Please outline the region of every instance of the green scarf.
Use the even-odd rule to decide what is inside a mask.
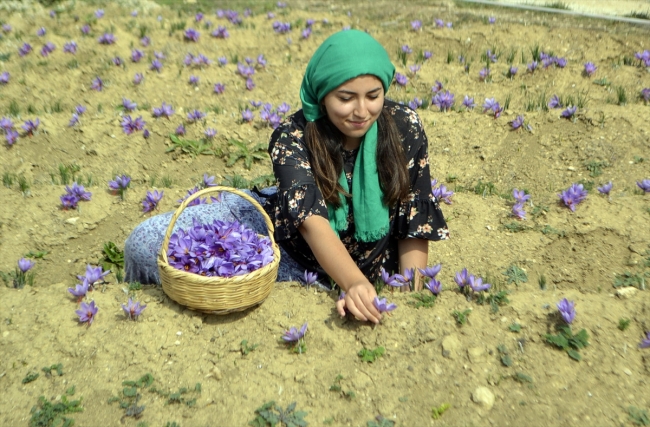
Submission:
[[[367,33],[355,30],[337,32],[325,40],[313,55],[307,67],[302,83],[300,93],[304,115],[307,120],[313,122],[325,115],[319,105],[327,94],[349,80],[362,75],[374,75],[382,82],[384,93],[388,90],[396,69],[392,64],[385,49]],[[375,121],[362,140],[354,167],[352,198],[355,227],[355,238],[360,241],[370,242],[379,240],[389,232],[389,213],[383,199],[376,162],[377,140],[377,124]],[[348,228],[347,219],[349,208],[346,198],[340,193],[341,207],[335,208],[328,203],[328,213],[330,225],[337,234]],[[343,189],[350,193],[344,170],[338,180]]]

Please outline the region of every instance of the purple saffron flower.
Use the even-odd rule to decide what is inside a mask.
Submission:
[[[473,109],[475,106],[474,98],[471,98],[467,95],[465,95],[462,104],[463,106],[468,109]]]
[[[204,131],[204,134],[206,138],[211,140],[212,139],[216,136],[217,132],[217,130],[212,128],[209,128]]]
[[[282,337],[283,340],[288,343],[296,343],[301,340],[304,336],[306,332],[307,328],[307,321],[298,331],[295,327],[290,327],[290,329],[285,331]]]
[[[65,43],[63,48],[63,52],[66,53],[76,54],[77,52],[77,44],[75,41],[71,41],[66,43]]]
[[[114,57],[112,60],[113,64],[117,66],[122,66],[123,64],[123,59],[118,56],[119,57]]]
[[[303,278],[305,283],[308,287],[315,283],[317,281],[318,277],[318,273],[312,272],[307,271],[309,270],[305,270]]]
[[[555,64],[557,67],[562,68],[566,67],[567,63],[567,60],[564,58],[556,58],[555,60]]]
[[[408,107],[414,110],[415,110],[421,107],[422,105],[422,101],[420,98],[416,97],[414,97],[414,99],[408,102]]]
[[[489,68],[484,68],[479,71],[479,80],[484,81],[486,81],[490,75],[490,71],[491,72]]]
[[[40,54],[44,57],[46,57],[56,49],[56,47],[53,43],[49,42],[47,42],[42,48]]]
[[[134,76],[133,84],[138,85],[143,81],[144,77],[142,73],[136,73]]]
[[[35,131],[37,131],[39,124],[40,126],[40,121],[37,117],[34,121],[30,120],[26,120],[22,126],[22,128],[26,133],[27,135],[32,136]]]
[[[125,111],[130,112],[134,111],[137,107],[137,104],[126,98],[123,98],[122,101],[122,107],[123,105]]]
[[[514,120],[510,122],[511,125],[513,130],[517,130],[521,128],[524,124],[524,116],[522,115],[518,115]]]
[[[440,186],[436,188],[432,188],[432,193],[435,198],[439,201],[441,200],[446,204],[451,205],[452,203],[451,197],[454,195],[454,191],[448,190],[444,184],[440,184]]]
[[[639,343],[639,348],[650,348],[650,331],[647,331],[646,334],[646,338],[641,341],[641,343]]]
[[[250,91],[254,89],[255,88],[255,84],[253,80],[249,76],[246,81],[246,89]]]
[[[564,298],[558,303],[557,302],[557,307],[564,321],[568,324],[572,323],[576,315],[575,307],[575,303]]]
[[[138,16],[138,12],[137,10],[133,10],[131,13],[132,18],[133,17],[137,17]]]
[[[527,219],[526,218],[526,212],[525,212],[523,203],[517,203],[513,205],[512,210],[512,215],[517,218],[523,220]]]
[[[203,177],[203,181],[201,184],[201,188],[215,187],[219,184],[214,183],[215,177],[216,176],[209,176],[208,173],[204,173]]]
[[[65,210],[72,209],[76,209],[78,206],[79,199],[74,195],[68,194],[66,194],[59,197],[63,208]]]
[[[143,206],[143,213],[147,213],[158,209],[158,205],[164,194],[164,191],[158,192],[156,189],[152,192],[148,191],[145,198],[142,202]]]
[[[494,116],[495,119],[499,117],[503,109],[495,99],[496,98],[486,98],[485,102],[483,106],[484,110],[483,111],[484,113],[490,111],[491,111]]]
[[[127,305],[122,304],[121,306],[127,317],[131,320],[136,321],[141,314],[145,309],[148,305],[141,305],[140,302],[135,302],[135,304],[131,298],[129,298]]]
[[[613,185],[612,181],[609,182],[601,186],[597,187],[597,189],[601,194],[609,196],[609,194],[613,186]]]
[[[310,36],[312,32],[312,31],[311,27],[306,27],[308,28],[303,29],[301,33],[301,38],[304,39],[308,39]]]
[[[217,94],[223,94],[225,90],[225,84],[221,83],[216,83],[214,86],[214,92]]]
[[[98,91],[102,91],[103,89],[103,81],[97,76],[92,82],[91,89]]]
[[[506,76],[512,79],[517,73],[518,72],[518,68],[513,66],[511,66],[508,71]]]
[[[109,188],[113,194],[118,194],[123,201],[124,199],[124,195],[125,191],[129,188],[130,184],[131,178],[125,175],[117,176],[114,181],[109,181],[108,184]]]
[[[223,66],[227,65],[228,61],[226,57],[224,56],[222,56],[217,59],[219,66]]]
[[[417,64],[415,64],[410,66],[409,65],[409,70],[412,74],[416,75],[419,70],[420,72],[421,66]]]
[[[103,281],[103,278],[110,273],[110,270],[104,271],[101,266],[96,267],[92,267],[92,265],[87,264],[86,271],[84,276],[77,275],[77,279],[81,281],[86,280],[91,288],[101,280]]]
[[[184,35],[185,40],[187,41],[198,42],[200,35],[200,33],[196,30],[192,28],[188,28],[190,29],[185,30]]]
[[[401,52],[405,54],[410,54],[412,53],[412,49],[408,46],[410,45],[402,45],[401,48]]]
[[[575,106],[569,106],[563,111],[562,112],[560,117],[568,119],[572,119],[575,114],[577,110],[577,107]]]
[[[435,84],[432,86],[431,90],[433,94],[440,92],[443,88],[443,84],[439,81],[436,80]]]
[[[45,35],[46,33],[46,29],[44,27],[40,27],[36,32],[37,36],[41,37]]]
[[[98,307],[96,306],[94,301],[91,301],[90,305],[84,302],[81,303],[81,309],[74,311],[79,317],[79,323],[87,323],[89,327],[92,323],[98,311]]]
[[[650,100],[650,88],[643,88],[640,93],[640,97],[646,105]]]
[[[186,135],[186,130],[183,124],[182,123],[176,128],[175,133],[178,136],[182,136]]]
[[[290,105],[285,102],[284,102],[278,106],[277,109],[278,114],[284,115],[290,111]]]
[[[470,276],[466,268],[465,268],[460,272],[456,272],[454,280],[456,283],[461,289],[468,285]]]
[[[75,112],[80,115],[84,114],[85,113],[87,109],[82,105],[77,105],[75,108]]]
[[[433,53],[430,51],[426,50],[423,52],[423,56],[424,60],[428,60],[432,57]]]
[[[247,108],[241,113],[242,115],[242,120],[245,122],[251,122],[253,119],[253,112]]]
[[[30,260],[25,258],[21,258],[18,262],[18,266],[19,270],[23,273],[25,273],[31,269],[35,264],[34,262]]]
[[[650,191],[650,179],[643,179],[643,180],[639,182],[639,181],[636,182],[637,186],[646,193],[649,193]]]
[[[150,70],[160,73],[161,69],[162,69],[163,65],[158,59],[154,59],[151,64],[150,66]]]
[[[531,196],[526,194],[524,190],[519,190],[515,188],[514,190],[513,188],[513,197],[518,204],[523,204],[531,198]]]
[[[151,43],[151,39],[147,36],[145,36],[140,39],[140,42],[143,47],[148,47]]]
[[[2,30],[4,33],[8,33],[11,32],[12,28],[11,25],[7,24],[3,24],[2,26]]]
[[[148,129],[144,129],[143,132],[143,136],[146,140],[147,139],[150,137],[150,133]]]
[[[432,294],[437,295],[442,291],[442,283],[434,278],[431,278],[425,286],[425,288],[429,290]]]
[[[423,276],[431,279],[435,278],[437,274],[441,271],[442,266],[441,264],[437,264],[437,265],[430,267],[428,267],[428,266],[423,269],[418,268],[419,273]]]
[[[216,38],[220,38],[224,39],[229,37],[229,33],[226,27],[222,26],[218,26],[211,34],[212,36]]]
[[[380,277],[384,284],[393,287],[402,287],[406,281],[405,277],[400,274],[389,275],[382,266],[380,270]]]
[[[13,123],[10,119],[6,117],[2,117],[0,120],[0,129],[4,130],[6,132],[13,129],[14,128],[14,124]]]
[[[197,76],[191,75],[189,78],[189,83],[194,86],[197,86],[199,82],[199,77]]]
[[[576,206],[583,201],[587,197],[588,193],[584,188],[582,184],[577,184],[573,183],[572,186],[558,195],[563,203],[573,211],[575,212]]]
[[[283,34],[287,33],[291,31],[291,24],[287,22],[288,23],[283,23],[275,20],[272,26],[275,32],[279,34]]]
[[[6,131],[6,137],[7,145],[11,146],[16,143],[19,137],[19,133],[12,129],[9,129],[11,130]]]
[[[85,279],[81,284],[77,284],[74,288],[68,288],[68,292],[74,296],[79,303],[86,295],[89,291],[89,285],[88,283]]]
[[[169,117],[175,113],[171,104],[167,104],[163,102],[161,107],[159,108],[153,108],[153,116],[157,118],[160,117],[164,117],[171,118]]]
[[[97,19],[101,19],[104,15],[105,13],[103,9],[97,9],[95,12],[95,16]]]
[[[135,132],[144,129],[145,122],[141,116],[133,120],[129,114],[123,117],[121,124],[124,132],[128,135],[130,135]]]
[[[442,111],[447,111],[453,107],[454,103],[454,95],[447,91],[441,92],[440,91],[433,98],[431,103],[436,106]]]
[[[377,309],[380,313],[388,313],[392,311],[397,308],[397,305],[393,303],[387,303],[387,302],[386,298],[379,299],[378,297],[374,297],[373,303]]]
[[[10,78],[10,74],[6,71],[5,71],[0,74],[0,84],[8,84]]]
[[[19,48],[18,53],[19,51],[19,56],[23,57],[24,56],[28,54],[32,51],[32,46],[28,43],[23,43],[23,45]]]
[[[397,84],[401,86],[405,86],[408,82],[408,78],[404,75],[398,72],[398,73],[395,74],[395,80]]]
[[[68,125],[70,127],[77,126],[75,125],[79,124],[79,116],[77,113],[73,113]]]
[[[133,49],[131,53],[131,61],[136,63],[140,61],[144,56],[144,52],[141,50],[137,49]]]
[[[537,61],[533,61],[527,65],[527,68],[530,73],[534,73],[538,67],[538,65],[539,65]]]
[[[101,44],[108,45],[115,44],[116,40],[115,36],[111,33],[105,33],[98,38],[98,42]]]
[[[89,25],[87,24],[85,24],[81,29],[82,34],[87,35],[90,33],[91,29]]]
[[[441,28],[445,27],[444,26],[444,21],[441,19],[435,19],[435,23],[436,27]]]
[[[419,20],[415,20],[410,22],[411,28],[414,31],[418,31],[420,30],[422,26],[422,22]]]
[[[492,17],[494,16],[488,18],[488,23],[492,25],[495,24],[496,20],[496,17]]]
[[[195,16],[195,21],[198,22],[202,21],[204,17],[204,14],[200,12],[198,12]]]
[[[74,195],[78,200],[89,201],[91,200],[92,193],[85,191],[85,187],[76,183],[78,182],[74,182],[71,186],[66,186],[65,189],[67,194]]]
[[[551,98],[547,105],[551,109],[562,108],[562,104],[560,99],[557,95],[553,94]]]
[[[470,275],[468,279],[468,284],[470,288],[471,288],[473,292],[479,292],[488,290],[491,286],[491,284],[487,283],[483,283],[483,281],[481,277],[476,277],[472,275]]]
[[[498,58],[496,53],[492,53],[492,52],[489,48],[486,52],[486,58],[489,59],[490,62],[495,63],[498,61]]]
[[[588,62],[584,64],[584,72],[587,77],[590,77],[596,72],[597,68],[592,62]]]
[[[195,109],[187,114],[187,118],[189,122],[195,122],[201,120],[205,118],[206,114],[201,112],[201,111]]]

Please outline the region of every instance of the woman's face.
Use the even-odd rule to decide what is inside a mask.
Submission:
[[[347,81],[327,94],[323,100],[323,104],[330,120],[345,136],[344,149],[350,150],[358,147],[363,136],[378,118],[382,110],[384,102],[384,92],[382,83],[378,78],[372,75],[363,75]]]

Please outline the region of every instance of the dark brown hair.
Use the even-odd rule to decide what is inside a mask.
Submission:
[[[316,182],[326,202],[336,207],[340,206],[339,192],[349,197],[350,195],[344,191],[338,181],[343,169],[342,149],[344,136],[332,122],[325,116],[313,122],[308,122],[305,128],[305,139],[311,155],[310,161]],[[390,207],[399,201],[407,198],[410,192],[406,158],[397,127],[392,117],[384,107],[377,120],[378,127],[376,160],[381,189],[384,195],[384,203]]]

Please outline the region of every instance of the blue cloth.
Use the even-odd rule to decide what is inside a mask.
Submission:
[[[157,258],[165,234],[174,211],[154,216],[137,225],[125,242],[124,252],[125,272],[125,281],[130,282],[139,282],[143,284],[161,284],[157,263]],[[190,228],[194,219],[203,224],[211,223],[215,220],[230,221],[238,221],[253,229],[259,234],[269,235],[263,215],[252,205],[247,201],[232,193],[223,192],[220,202],[190,206],[184,209],[174,225],[173,233],[179,228],[184,229]],[[281,257],[277,280],[278,282],[293,281],[304,281],[304,269],[280,247]],[[248,190],[241,190],[252,197],[262,205],[267,200]],[[263,194],[271,196],[276,192],[275,186],[259,191]],[[329,291],[330,287],[318,281],[314,285]]]

